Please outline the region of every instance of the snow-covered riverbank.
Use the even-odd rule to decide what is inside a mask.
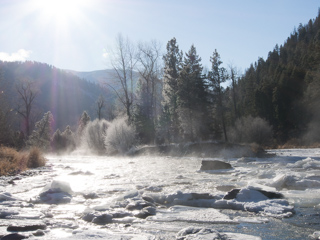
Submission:
[[[218,159],[231,164],[231,169],[207,171],[200,171],[202,158],[154,157],[119,158],[75,155],[62,157],[50,156],[46,167],[31,171],[21,176],[0,178],[0,235],[18,234],[38,239],[200,239],[205,236],[211,239],[215,236],[224,239],[312,239],[311,234],[315,239],[320,226],[320,149],[294,149],[292,150],[269,150],[277,155],[271,158],[244,158]],[[233,193],[228,195],[233,188]]]

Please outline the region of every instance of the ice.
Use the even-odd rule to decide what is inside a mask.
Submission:
[[[303,179],[299,180],[297,176],[293,174],[283,174],[276,176],[273,180],[273,182],[269,185],[273,187],[274,187],[278,190],[286,189],[291,190],[305,190],[309,188],[319,188],[320,186],[320,181],[307,179]]]
[[[20,200],[16,198],[11,195],[11,193],[5,192],[1,193],[0,194],[0,202],[3,201],[15,201]]]
[[[312,159],[313,158],[308,157],[308,158],[298,161],[294,163],[291,163],[287,164],[287,167],[290,168],[302,168],[307,170],[310,169],[320,169],[320,161]]]
[[[177,240],[213,240],[211,239],[220,240],[226,240],[224,239],[233,240],[261,240],[261,238],[259,237],[249,235],[245,234],[229,233],[221,233],[214,229],[208,228],[190,227],[189,227],[182,229],[177,235]]]
[[[158,209],[157,214],[153,216],[148,217],[147,220],[161,222],[174,222],[178,221],[182,222],[205,223],[216,223],[214,224],[223,223],[236,223],[227,216],[228,215],[222,214],[219,210],[212,208],[200,208],[184,206],[173,206],[166,210]]]
[[[320,231],[316,231],[318,232],[315,232],[311,235],[309,235],[310,238],[315,240],[319,240],[320,238]]]
[[[264,217],[241,217],[237,216],[239,217],[235,217],[233,220],[239,223],[251,223],[260,224],[269,222],[269,219]]]
[[[91,239],[94,240],[98,239],[113,240],[149,240],[153,239],[151,234],[138,233],[140,234],[124,233],[117,233],[105,231],[97,230],[75,230],[72,232],[72,236],[71,236],[64,238],[59,238],[62,240],[73,240],[71,239],[78,240],[87,240]]]
[[[242,188],[238,194],[237,193],[236,199],[237,201],[242,202],[256,202],[263,201],[268,199],[265,195],[260,192],[256,190],[245,188],[243,190]]]

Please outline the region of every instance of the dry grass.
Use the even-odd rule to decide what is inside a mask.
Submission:
[[[46,160],[42,155],[41,150],[40,152],[39,148],[33,147],[29,152],[27,159],[27,167],[30,168],[35,168],[44,166],[46,162]]]
[[[0,176],[7,175],[14,175],[26,170],[29,168],[34,168],[42,166],[44,166],[46,161],[45,160],[38,148],[33,148],[28,152],[17,152],[15,149],[6,147],[0,147]]]

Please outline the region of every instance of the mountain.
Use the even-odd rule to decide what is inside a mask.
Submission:
[[[92,83],[94,83],[99,84],[99,85],[108,87],[108,83],[109,84],[116,89],[120,89],[121,85],[117,80],[117,74],[115,70],[113,69],[106,69],[104,70],[100,70],[84,72],[80,71],[66,70],[66,71],[75,75],[82,79],[84,79]],[[139,74],[138,72],[133,72],[134,88],[135,89],[137,85]]]
[[[17,106],[20,99],[17,91],[21,86],[21,82],[32,82],[32,86],[36,89],[37,95],[32,106],[32,125],[41,119],[44,112],[51,111],[54,117],[54,123],[53,130],[57,129],[64,130],[67,125],[73,126],[74,130],[83,111],[87,111],[93,120],[96,116],[95,111],[96,101],[100,95],[108,96],[109,103],[114,100],[115,96],[113,92],[107,89],[103,89],[98,83],[87,81],[71,73],[54,67],[48,64],[28,61],[24,62],[4,62],[0,61],[0,89],[4,92],[2,96],[6,109],[12,109],[9,113],[13,113]],[[23,124],[17,114],[10,114],[9,118],[15,129],[19,129]]]
[[[99,70],[86,72],[79,71],[67,70],[66,71],[71,73],[77,76],[82,79],[84,79],[90,82],[94,83],[103,84],[114,76],[115,72],[113,69],[107,69],[103,70]]]
[[[261,58],[247,69],[245,73],[240,79],[236,87],[238,116],[244,116],[249,115],[262,117],[272,124],[275,134],[276,139],[281,143],[290,140],[301,141],[301,139],[320,142],[320,79],[320,10],[318,16],[304,25],[300,24],[281,46],[276,45],[272,52],[270,51],[266,60]]]

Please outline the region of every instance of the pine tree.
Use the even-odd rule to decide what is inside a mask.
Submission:
[[[52,131],[51,126],[53,122],[54,121],[53,116],[50,111],[46,113],[45,113],[42,119],[35,124],[35,128],[29,138],[27,142],[27,145],[37,147],[47,152],[50,148],[51,133]]]
[[[178,113],[180,126],[180,130],[185,140],[190,141],[194,141],[200,138],[204,138],[207,132],[207,124],[206,117],[208,116],[207,111],[207,95],[204,75],[202,74],[203,68],[201,64],[201,58],[197,55],[196,48],[192,45],[184,60],[178,79],[177,104],[178,110],[177,108]]]
[[[215,50],[211,58],[210,59],[212,66],[211,71],[209,71],[208,75],[208,79],[210,82],[210,86],[212,93],[212,97],[213,103],[216,109],[216,116],[215,116],[219,121],[221,125],[223,132],[225,141],[228,141],[226,127],[225,112],[223,102],[223,89],[224,91],[222,84],[223,83],[227,80],[228,76],[227,75],[227,70],[223,67],[220,65],[223,63],[220,58],[220,56],[216,49]]]
[[[166,137],[170,141],[176,141],[178,137],[179,129],[177,110],[177,99],[178,83],[177,83],[181,66],[183,54],[182,51],[180,51],[175,38],[173,38],[168,42],[166,47],[167,51],[166,55],[164,57],[164,71],[163,84],[164,82],[163,91],[163,98],[164,96],[163,109],[167,110],[162,113],[169,116],[161,118],[164,119],[169,120],[169,122],[162,121],[162,127],[163,129],[167,128],[163,125],[167,125],[169,130]]]

